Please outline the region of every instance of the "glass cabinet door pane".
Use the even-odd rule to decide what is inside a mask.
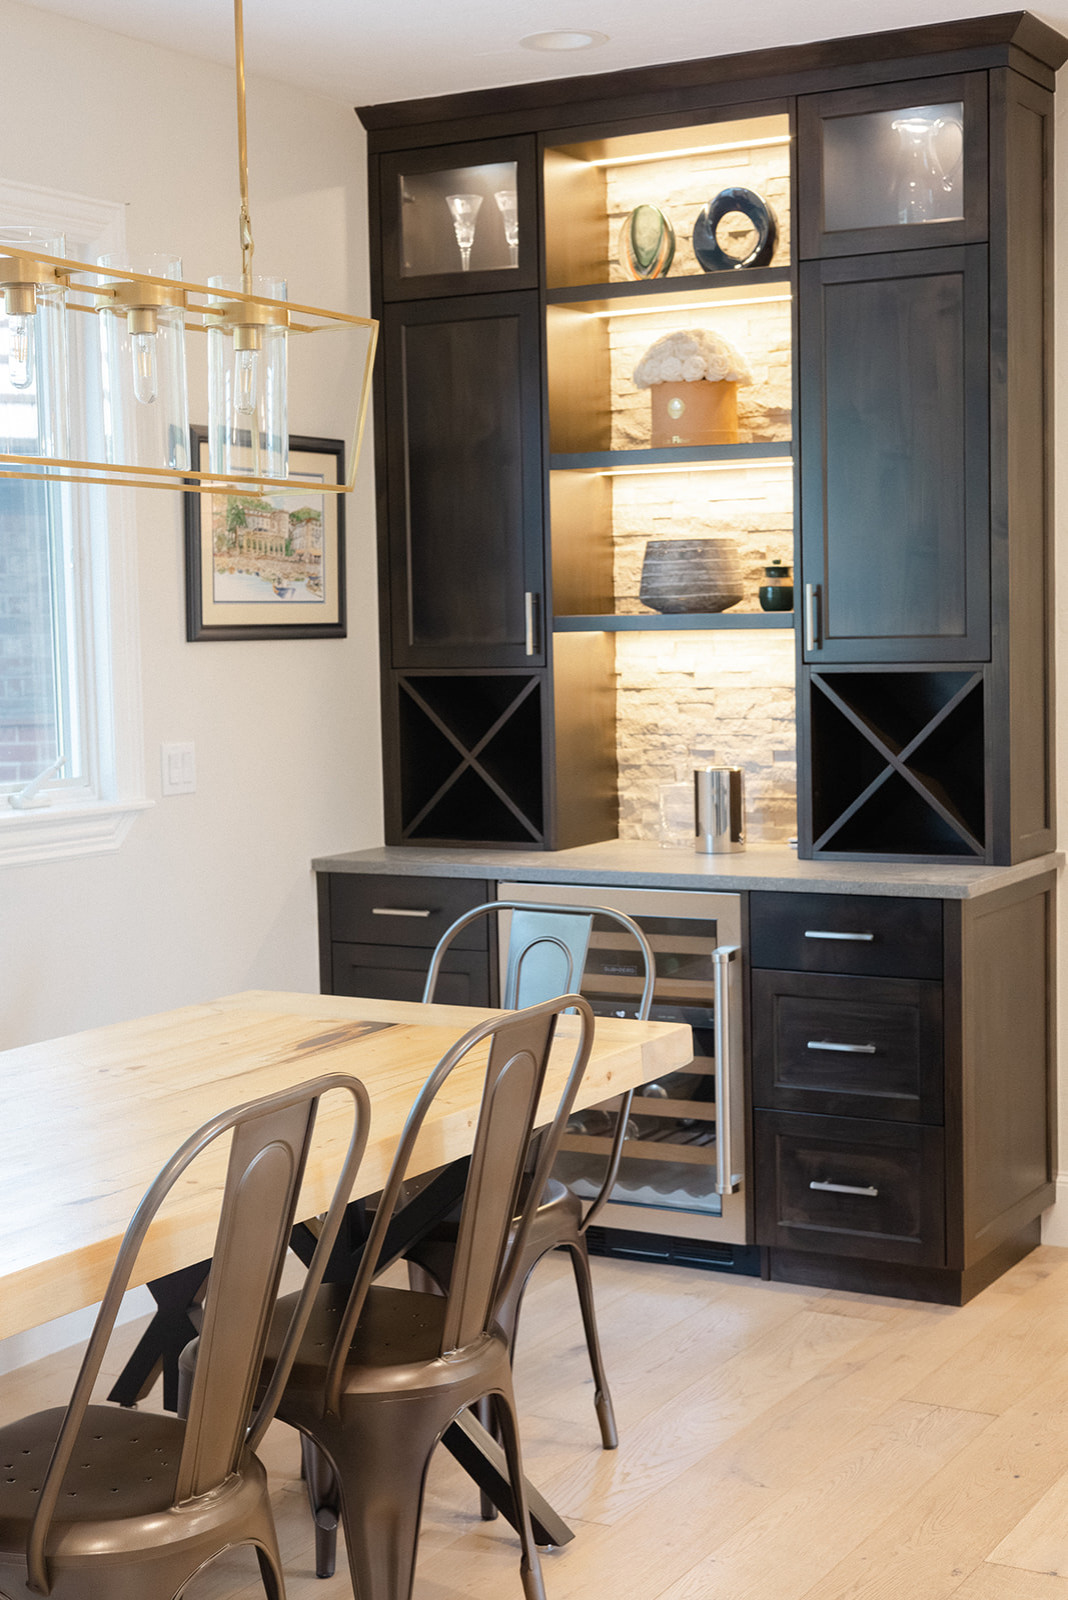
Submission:
[[[518,232],[517,162],[511,161],[398,175],[398,197],[401,226],[401,277],[410,278],[467,271],[506,270],[518,267]]]
[[[938,104],[918,105],[826,119],[823,131],[823,175],[824,227],[829,232],[875,227],[951,221],[964,218],[964,106],[960,100]]]

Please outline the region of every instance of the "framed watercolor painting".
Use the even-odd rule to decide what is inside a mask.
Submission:
[[[307,479],[307,494],[288,492],[260,497],[235,492],[185,495],[186,616],[188,641],[345,637],[345,587],[344,495],[316,491],[316,484],[344,481],[344,444],[339,440],[290,436],[290,473]],[[192,465],[197,470],[206,456],[207,429],[196,425],[191,429]]]

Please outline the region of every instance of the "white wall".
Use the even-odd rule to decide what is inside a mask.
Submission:
[[[313,854],[377,843],[382,838],[371,450],[367,439],[357,491],[347,499],[349,637],[344,640],[186,643],[180,495],[138,493],[136,519],[147,794],[158,803],[139,817],[118,853],[0,871],[0,1048],[250,987],[318,989]],[[203,283],[211,272],[239,272],[236,118],[233,71],[0,0],[6,84],[0,111],[0,177],[127,204],[127,247],[181,253],[186,277]],[[248,89],[250,188],[257,270],[285,274],[294,300],[367,314],[365,137],[351,108],[270,83],[250,81]],[[313,384],[291,402],[290,431],[333,438],[347,434],[351,415]],[[160,799],[159,744],[195,741],[198,787],[196,795]]]

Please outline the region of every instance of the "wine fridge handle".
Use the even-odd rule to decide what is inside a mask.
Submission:
[[[713,950],[715,1081],[716,1109],[716,1193],[721,1196],[738,1192],[741,1186],[741,1177],[733,1171],[731,1089],[732,1083],[731,998],[731,976],[730,965],[740,954],[740,946],[724,945]]]

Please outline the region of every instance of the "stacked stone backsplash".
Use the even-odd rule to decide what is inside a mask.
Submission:
[[[692,843],[692,770],[697,765],[741,766],[745,774],[747,836],[750,842],[785,840],[796,833],[794,642],[790,631],[623,632],[616,636],[617,720],[621,837]],[[741,552],[746,595],[733,612],[759,612],[757,592],[766,565],[777,559],[793,564],[793,485],[788,465],[755,469],[616,476],[613,482],[616,610],[623,614],[648,613],[637,596],[647,540],[730,536]],[[633,385],[632,371],[649,344],[670,328],[713,327],[738,347],[752,370],[754,384],[738,389],[740,441],[789,441],[792,432],[791,323],[787,284],[748,291],[784,299],[763,304],[693,308],[658,315],[610,318],[608,323],[612,374],[612,448],[646,448],[650,441],[650,396]],[[752,188],[773,205],[780,235],[772,265],[789,264],[789,150],[786,146],[608,169],[609,245],[613,282],[625,277],[616,260],[618,233],[627,214],[643,201],[664,209],[676,230],[676,253],[669,277],[697,275],[727,299],[746,294],[746,272],[705,276],[693,256],[691,237],[696,214],[725,186]]]
[[[617,729],[621,838],[692,844],[692,770],[697,765],[738,766],[745,772],[746,833],[749,843],[781,841],[796,835],[796,788],[793,636],[788,632],[735,632],[698,634],[620,633],[616,645]]]

